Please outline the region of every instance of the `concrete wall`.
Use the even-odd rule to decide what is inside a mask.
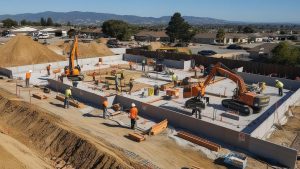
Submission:
[[[88,103],[86,104],[92,105],[99,108],[102,107],[102,104],[105,99],[107,99],[109,103],[109,106],[111,106],[115,98],[115,96],[104,97],[91,92],[86,91],[78,88],[73,87],[72,90],[72,94],[74,98],[84,103]],[[48,87],[57,92],[64,93],[67,88],[70,87],[69,85],[61,83],[61,82],[51,79],[49,79],[48,82]]]
[[[162,64],[166,65],[167,67],[172,68],[188,70],[191,68],[191,62],[189,59],[188,61],[180,60],[181,61],[176,60],[164,59],[162,62]],[[133,61],[139,63],[143,62],[141,61],[148,58],[146,57],[137,55],[125,54],[123,56],[123,60],[128,61]]]
[[[24,73],[30,70],[34,71],[35,72],[43,70],[45,70],[49,63],[45,63],[43,64],[39,64],[29,65],[14,67],[8,67],[7,69],[11,70],[12,72],[12,74]],[[122,61],[123,56],[121,55],[114,55],[112,56],[108,56],[102,57],[103,59],[103,63],[107,64],[110,63],[118,62]],[[78,59],[79,66],[80,65],[90,65],[88,64],[94,65],[98,63],[100,57],[96,57],[92,58]],[[52,66],[51,65],[52,69],[63,68],[69,64],[69,62],[67,61],[61,61],[59,62],[51,62]]]
[[[255,129],[254,131],[251,131],[251,136],[263,139],[267,136],[268,132],[266,131],[270,131],[270,130],[274,124],[275,123],[283,124],[286,116],[285,117],[285,113],[289,110],[290,106],[294,105],[299,99],[300,97],[300,89],[299,89],[294,93],[287,99],[283,102],[284,101],[278,101],[280,102],[276,105],[270,108],[271,112],[266,112],[268,116],[267,118],[263,118],[261,115],[262,119],[260,119],[261,123],[257,123],[260,124]]]
[[[296,150],[285,147],[252,137],[250,135],[242,133],[225,128],[221,126],[216,125],[200,120],[193,118],[183,114],[166,109],[158,107],[127,98],[123,96],[112,96],[107,98],[111,106],[114,103],[121,103],[125,108],[129,108],[129,107],[133,101],[136,104],[139,110],[139,115],[146,117],[151,118],[157,121],[160,121],[164,119],[168,119],[170,125],[180,129],[188,131],[196,135],[210,139],[224,145],[225,144],[231,146],[236,149],[248,152],[272,162],[278,163],[286,166],[290,168],[294,168],[296,160],[297,154]],[[102,102],[105,98],[94,93],[85,91],[77,88],[72,88],[73,97],[83,102],[91,104],[97,107],[101,107]],[[52,90],[63,93],[68,86],[69,86],[60,82],[50,79],[49,80],[49,86]],[[244,139],[239,139],[241,134],[243,134]]]
[[[288,79],[272,77],[261,75],[248,73],[242,72],[237,73],[243,78],[245,82],[250,83],[266,82],[267,85],[271,86],[275,86],[275,80],[277,79],[284,83],[284,88],[290,90],[295,91],[299,89],[300,87],[300,81],[297,81]]]
[[[126,48],[110,48],[111,51],[116,54],[122,54],[126,53]]]
[[[0,75],[7,76],[5,77],[12,78],[13,77],[12,72],[11,70],[4,68],[0,67]]]
[[[221,144],[225,144],[237,149],[248,152],[272,162],[281,164],[286,166],[290,168],[294,168],[296,160],[297,154],[296,150],[285,147],[252,137],[250,135],[231,130],[229,129],[187,116],[183,114],[166,109],[147,104],[118,95],[116,98],[115,103],[120,103],[125,106],[129,106],[133,102],[136,104],[139,110],[139,115],[151,118],[155,120],[160,121],[164,119],[168,119],[170,125],[180,129],[186,130],[192,133],[201,137],[205,137]],[[241,134],[243,134],[244,140],[239,139]]]

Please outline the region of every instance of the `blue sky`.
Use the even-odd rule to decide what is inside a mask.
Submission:
[[[1,1],[0,14],[15,14],[28,12],[33,13],[45,11],[67,12],[68,11],[83,11],[108,13],[158,17],[162,16],[171,15],[177,11],[184,15],[206,17],[210,17],[235,21],[266,22],[295,22],[300,23],[300,0],[43,0],[45,1],[37,0],[6,0]]]

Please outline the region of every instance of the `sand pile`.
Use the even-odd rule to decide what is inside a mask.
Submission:
[[[99,38],[98,41],[98,43],[108,44],[107,43],[109,39],[110,38]]]
[[[30,37],[24,36],[16,36],[5,44],[0,46],[0,66],[5,67],[9,67],[25,65],[44,63],[50,62],[61,61],[66,59],[62,56],[57,54],[41,44],[32,40]]]
[[[95,42],[88,43],[85,43],[79,42],[78,47],[79,54],[79,58],[84,58],[97,57],[110,56],[115,54],[104,44]],[[70,48],[71,44],[69,43],[65,43],[64,46],[64,53],[67,54],[70,52]]]
[[[151,42],[149,46],[149,48],[151,51],[155,51],[160,48],[164,46],[159,42]]]

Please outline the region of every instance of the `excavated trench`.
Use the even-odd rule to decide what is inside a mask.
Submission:
[[[75,168],[85,168],[83,169],[92,168],[144,168],[146,167],[126,157],[121,151],[110,146],[104,142],[98,142],[86,135],[79,134],[64,124],[62,120],[55,116],[48,113],[44,110],[37,107],[34,107],[28,103],[15,99],[10,99],[4,95],[0,94],[0,124],[12,131],[9,135],[22,142],[37,152],[42,156],[49,159],[53,157],[63,159],[67,164],[71,164]]]

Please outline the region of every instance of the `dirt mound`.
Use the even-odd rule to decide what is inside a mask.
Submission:
[[[97,57],[110,56],[115,54],[104,44],[98,43],[97,42],[85,43],[79,42],[78,46],[79,54],[79,58],[84,58]],[[70,48],[71,44],[69,43],[65,43],[63,49],[65,53],[66,54],[70,52]]]
[[[151,51],[155,51],[163,46],[160,42],[150,42],[149,48]]]
[[[0,66],[4,67],[8,67],[26,65],[36,64],[43,63],[59,61],[65,60],[65,57],[62,56],[57,54],[41,44],[32,40],[30,37],[24,36],[16,36],[5,44],[0,46]]]
[[[49,159],[60,159],[66,164],[70,164],[75,168],[143,168],[142,166],[128,159],[118,150],[111,147],[104,141],[95,140],[87,135],[69,127],[67,129],[67,123],[55,116],[49,114],[44,110],[21,101],[15,100],[9,100],[2,96],[0,96],[0,123],[7,128],[10,128],[10,131],[14,131],[13,137],[20,137],[16,138],[34,149],[44,156]]]
[[[110,38],[99,38],[98,41],[98,43],[108,44],[107,43],[109,39]]]

